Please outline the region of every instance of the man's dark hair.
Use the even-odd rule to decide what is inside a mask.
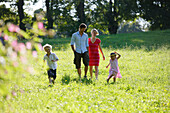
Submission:
[[[80,29],[83,28],[87,28],[87,25],[85,23],[81,23],[79,27]]]

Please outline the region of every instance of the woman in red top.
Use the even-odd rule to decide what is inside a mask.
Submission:
[[[101,40],[99,38],[95,38],[97,37],[95,36],[100,34],[98,33],[97,29],[92,29],[92,32],[91,30],[92,37],[88,39],[89,47],[89,59],[90,73],[90,74],[92,80],[93,66],[95,66],[95,75],[97,80],[98,78],[98,69],[100,56],[99,55],[99,49],[103,57],[103,60],[105,60],[105,57],[102,50],[101,45]]]

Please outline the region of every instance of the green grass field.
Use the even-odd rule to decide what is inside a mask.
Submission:
[[[99,79],[97,82],[94,78],[92,81],[82,79],[82,83],[78,80],[78,76],[74,65],[73,64],[73,53],[70,47],[70,38],[56,39],[45,39],[42,44],[48,43],[53,45],[53,52],[56,53],[59,58],[58,64],[56,84],[52,87],[48,87],[48,82],[46,70],[42,70],[42,66],[43,62],[38,65],[35,61],[34,67],[38,68],[38,72],[34,75],[27,76],[18,80],[21,84],[15,87],[18,87],[17,96],[3,102],[3,107],[0,112],[5,113],[5,112],[16,113],[44,113],[71,112],[75,113],[84,112],[90,112],[94,113],[103,112],[109,113],[113,112],[124,113],[166,113],[170,112],[170,42],[170,30],[163,31],[158,31],[139,33],[124,34],[112,35],[108,35],[98,36],[101,40],[104,53],[107,59],[104,61],[100,58],[99,75]],[[105,68],[109,61],[109,54],[115,50],[123,56],[119,60],[119,66],[122,78],[117,80],[114,84],[112,78],[109,84],[105,83],[110,70]],[[39,56],[39,60],[43,59],[44,53],[43,51]],[[90,75],[88,71],[88,78],[90,78]],[[84,66],[83,65],[81,70],[84,70]],[[85,73],[82,71],[82,77]]]

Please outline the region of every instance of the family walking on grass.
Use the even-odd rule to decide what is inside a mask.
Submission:
[[[95,76],[97,81],[98,79],[98,74],[99,70],[98,69],[100,57],[99,54],[99,49],[102,55],[104,61],[105,59],[105,57],[102,50],[101,45],[101,40],[95,36],[99,35],[99,34],[97,29],[92,29],[91,32],[91,38],[88,38],[88,35],[83,31],[85,31],[87,27],[86,24],[82,23],[79,27],[79,31],[73,33],[71,40],[71,47],[74,54],[74,63],[76,67],[80,80],[81,78],[81,59],[83,59],[83,64],[85,65],[84,74],[85,72],[84,78],[87,79],[87,77],[88,65],[90,68],[90,76],[92,80],[93,67],[95,67]],[[56,78],[56,73],[57,65],[56,61],[58,61],[59,60],[55,53],[52,53],[52,46],[48,44],[47,44],[43,46],[44,50],[48,54],[44,55],[44,62],[47,61],[47,66],[48,64],[49,68],[47,71],[50,84],[54,83],[54,82]],[[107,79],[107,81],[108,83],[111,77],[112,79],[112,76],[115,83],[116,79],[117,78],[121,78],[121,73],[120,75],[118,64],[118,60],[121,56],[119,53],[115,52],[114,52],[110,54],[110,61],[108,65],[106,67],[107,69],[110,65],[109,75]]]

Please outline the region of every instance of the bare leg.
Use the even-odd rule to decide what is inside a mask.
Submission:
[[[52,80],[50,76],[49,79],[49,83],[52,84]]]
[[[95,72],[96,80],[98,79],[98,75],[99,69],[98,71],[98,66],[95,66]]]
[[[77,69],[77,71],[80,79],[81,77],[81,68]]]
[[[113,75],[113,74],[110,76],[109,77],[107,80],[108,83],[110,79]]]
[[[113,81],[116,82],[116,78],[114,74]]]
[[[93,66],[90,66],[90,74],[92,80],[93,69]]]
[[[116,82],[116,78],[117,72],[114,72],[113,75],[113,81]]]
[[[85,76],[87,76],[88,66],[85,66]]]

